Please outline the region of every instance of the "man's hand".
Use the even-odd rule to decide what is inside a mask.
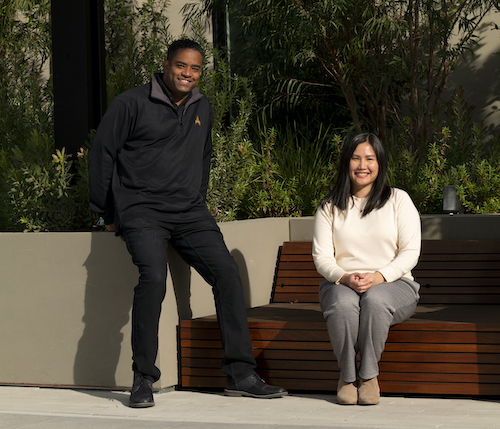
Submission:
[[[114,223],[107,225],[105,225],[106,231],[112,232],[116,232],[116,228]]]
[[[361,294],[365,292],[371,287],[381,283],[385,282],[385,279],[379,271],[374,273],[361,273],[345,274],[341,279],[340,283],[344,284],[348,286],[356,292]]]

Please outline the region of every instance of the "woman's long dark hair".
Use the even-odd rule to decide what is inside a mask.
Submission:
[[[349,167],[352,156],[357,146],[362,143],[368,143],[373,147],[379,167],[379,171],[377,176],[370,191],[367,202],[363,211],[362,217],[368,215],[371,211],[376,210],[384,206],[391,194],[391,190],[386,181],[387,167],[387,159],[385,150],[381,142],[377,136],[371,133],[362,133],[353,137],[344,147],[339,162],[338,177],[332,191],[324,198],[319,202],[322,209],[326,204],[331,203],[332,207],[332,212],[335,207],[341,211],[346,210],[351,199],[352,199],[351,184],[349,173]]]

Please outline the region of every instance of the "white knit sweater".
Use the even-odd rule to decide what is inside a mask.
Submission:
[[[417,263],[421,245],[421,226],[419,213],[408,194],[401,189],[393,188],[390,197],[384,206],[362,218],[361,213],[367,199],[352,197],[346,212],[340,212],[337,208],[333,214],[329,203],[323,209],[319,208],[315,216],[313,244],[313,256],[317,271],[330,282],[337,283],[345,273],[360,273],[380,271],[388,283],[402,278],[413,280],[411,271]]]

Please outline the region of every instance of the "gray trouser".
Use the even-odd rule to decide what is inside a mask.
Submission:
[[[337,359],[342,379],[347,383],[354,382],[359,377],[367,380],[377,376],[379,372],[378,363],[385,346],[390,326],[400,323],[410,318],[417,306],[419,283],[401,279],[394,282],[380,284],[372,287],[363,294],[359,294],[344,284],[334,284],[324,280],[320,283],[319,292],[319,299],[327,327],[334,353]],[[357,372],[356,355],[360,352],[360,366]]]

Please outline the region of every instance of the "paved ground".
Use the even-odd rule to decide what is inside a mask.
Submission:
[[[226,397],[220,392],[169,391],[155,395],[156,407],[140,410],[127,408],[128,392],[79,390],[0,386],[0,429],[15,429],[78,429],[82,428],[97,429],[159,428],[194,429],[231,429],[282,429],[319,428],[332,427],[340,429],[366,429],[370,428],[397,429],[413,428],[478,429],[500,428],[500,399],[426,398],[382,397],[379,406],[340,406],[336,404],[334,395],[318,394],[293,394],[281,399],[264,400]]]

